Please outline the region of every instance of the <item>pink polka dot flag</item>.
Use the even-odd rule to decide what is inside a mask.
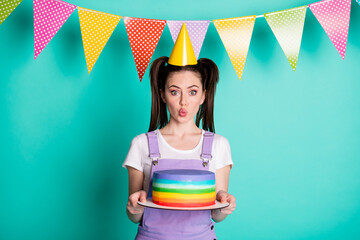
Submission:
[[[228,54],[237,74],[239,79],[241,80],[250,43],[251,39],[256,16],[254,15],[252,16],[213,20],[215,26],[218,32]]]
[[[189,35],[195,54],[196,58],[198,58],[208,27],[210,22],[209,20],[201,21],[172,21],[168,20],[167,22],[174,44],[177,39],[183,23],[185,22],[186,27],[188,31]]]
[[[23,0],[8,0],[4,1],[0,1],[0,26],[4,21],[12,12],[22,1]]]
[[[346,47],[347,43],[349,24],[351,4],[351,0],[327,0],[315,3],[309,5],[309,7],[325,31],[343,59],[345,58]]]
[[[82,36],[85,55],[88,71],[89,74],[106,44],[120,20],[122,16],[119,16],[78,7],[80,25]]]
[[[124,17],[125,26],[129,39],[130,44],[134,58],[140,81],[141,81],[148,65],[154,52],[161,35],[166,24],[166,20],[162,20],[148,19],[128,17]]]
[[[75,10],[76,6],[59,0],[33,0],[34,22],[34,60],[38,56],[62,26],[72,13]]]

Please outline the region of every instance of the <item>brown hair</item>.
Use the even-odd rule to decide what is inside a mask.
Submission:
[[[186,70],[196,72],[200,74],[203,88],[206,92],[205,99],[202,105],[200,106],[197,114],[195,123],[199,128],[200,121],[202,121],[202,128],[215,133],[215,128],[213,118],[214,100],[216,85],[219,79],[219,72],[217,66],[212,60],[205,58],[199,58],[197,65],[175,66],[167,63],[169,58],[164,56],[153,61],[150,70],[150,79],[152,98],[151,117],[149,131],[164,127],[168,123],[168,119],[166,105],[161,99],[160,90],[164,91],[167,78],[172,73]]]

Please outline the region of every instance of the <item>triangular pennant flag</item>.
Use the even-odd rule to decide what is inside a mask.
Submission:
[[[264,14],[264,16],[278,41],[286,56],[294,72],[295,71],[299,54],[301,42],[303,31],[305,17],[307,6],[304,6],[296,8],[281,11]]]
[[[242,75],[250,43],[251,39],[256,16],[252,16],[224,19],[213,20],[215,26],[225,47],[237,74],[240,80],[241,80]]]
[[[3,1],[0,1],[0,26],[4,21],[12,12],[22,1],[23,0],[7,0]]]
[[[327,0],[308,5],[309,7],[325,31],[343,59],[345,58],[346,47],[347,43],[349,25],[351,4],[351,0]]]
[[[141,81],[159,40],[166,24],[166,20],[162,20],[148,19],[128,17],[124,17],[125,26],[129,39],[130,44],[134,58],[140,81]]]
[[[50,41],[53,37],[58,31],[76,8],[76,6],[59,0],[33,0],[34,18],[34,45],[35,49],[34,54],[34,59],[38,58],[37,57]]]
[[[198,59],[205,36],[210,22],[209,20],[201,21],[172,21],[168,20],[167,23],[168,26],[173,40],[175,44],[175,42],[177,38],[183,23],[185,22],[193,48],[195,53],[196,59]]]
[[[89,74],[106,44],[120,20],[121,16],[114,15],[105,13],[83,8],[78,7],[78,11],[83,42],[84,49],[85,55],[88,71]]]

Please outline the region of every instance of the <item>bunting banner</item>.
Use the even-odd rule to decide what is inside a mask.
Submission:
[[[72,13],[75,10],[76,6],[59,0],[33,0],[34,24],[34,60],[38,56],[50,41],[62,26]]]
[[[8,0],[4,1],[0,1],[0,26],[4,21],[12,12],[22,1],[23,0]]]
[[[302,6],[295,8],[273,12],[258,16],[254,15],[242,17],[219,19],[212,20],[240,80],[241,80],[256,18],[264,16],[294,71],[296,70],[303,31],[307,6]],[[167,22],[172,38],[175,42],[179,34],[181,26],[184,22],[188,29],[190,40],[197,58],[198,58],[211,20],[193,21],[184,20],[178,21],[171,21],[130,17],[124,17],[125,26],[140,82],[141,82]],[[90,73],[106,44],[122,17],[115,15],[79,7],[79,20],[88,72]],[[61,0],[33,0],[34,28],[34,58],[35,60],[51,40],[71,15],[77,6],[68,3]],[[324,30],[344,61],[345,57],[350,20],[351,0],[324,0],[307,5],[308,6]],[[0,26],[23,0],[0,0]],[[360,0],[355,1],[360,4]]]
[[[211,20],[199,21],[172,21],[168,20],[167,23],[168,26],[173,40],[175,44],[175,42],[178,36],[183,23],[185,22],[186,27],[188,31],[191,42],[195,53],[196,59],[198,59],[201,49],[210,21]]]
[[[78,11],[81,31],[83,42],[83,44],[88,71],[89,75],[91,71],[102,51],[113,32],[120,20],[121,16],[114,15],[78,7]]]
[[[309,7],[325,31],[337,50],[341,56],[344,61],[345,56],[348,34],[349,24],[351,4],[351,0],[326,0],[320,2],[314,3],[309,5]]]
[[[140,82],[142,79],[156,47],[164,28],[166,24],[166,20],[162,20],[148,19],[128,17],[124,17],[124,21],[130,44],[134,58]]]
[[[251,39],[256,16],[252,16],[224,19],[213,20],[215,26],[218,32],[228,54],[237,74],[239,79],[241,80],[242,75],[250,43]]]
[[[304,6],[296,8],[281,11],[264,14],[264,16],[279,43],[287,58],[294,72],[295,71],[299,54],[304,24],[307,6]]]

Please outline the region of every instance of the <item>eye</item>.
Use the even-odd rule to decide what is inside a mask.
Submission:
[[[191,90],[190,93],[190,95],[196,95],[197,93],[197,91],[195,90]]]
[[[178,91],[174,90],[171,90],[170,92],[172,96],[174,96],[178,95]]]

